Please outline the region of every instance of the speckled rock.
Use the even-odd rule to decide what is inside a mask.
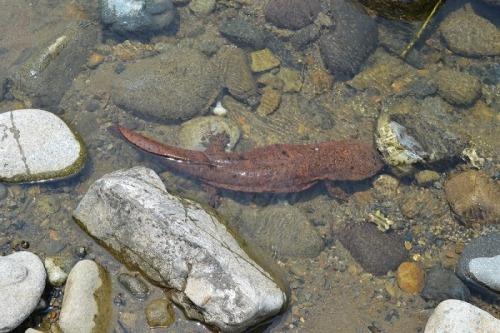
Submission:
[[[0,333],[5,333],[10,332],[23,322],[32,312],[36,307],[42,295],[45,285],[46,273],[42,262],[36,255],[30,252],[18,252],[0,258]]]
[[[464,284],[452,271],[446,270],[440,267],[435,267],[427,274],[424,288],[421,293],[422,297],[427,300],[439,301],[440,302],[449,299],[456,299],[466,301],[470,298],[470,291]]]
[[[175,319],[175,315],[171,301],[165,298],[160,298],[152,301],[147,305],[145,311],[146,319],[148,324],[151,328],[160,327],[167,327],[174,323]]]
[[[436,80],[438,87],[438,94],[450,103],[457,105],[470,105],[479,97],[481,90],[481,83],[475,76],[455,70],[445,68],[438,71],[436,75]]]
[[[146,283],[140,278],[126,273],[123,273],[118,276],[118,280],[120,283],[130,294],[139,299],[146,299],[149,293],[149,289]]]
[[[140,167],[127,170],[122,170],[106,175],[94,183],[79,204],[74,213],[76,220],[94,237],[100,240],[109,251],[119,254],[119,258],[130,267],[141,270],[151,281],[162,287],[170,288],[173,300],[183,307],[188,316],[228,332],[240,332],[278,313],[286,301],[286,296],[269,274],[249,257],[214,214],[206,211],[195,202],[174,196],[167,192],[160,178],[152,170]]]
[[[376,25],[373,19],[364,13],[361,8],[346,0],[331,0],[333,15],[333,19],[335,26],[333,30],[324,34],[320,38],[319,43],[321,55],[326,65],[334,77],[340,80],[345,80],[349,79],[357,73],[364,62],[376,47],[378,40],[378,33]]]
[[[467,56],[492,56],[500,54],[500,29],[485,18],[476,14],[470,6],[459,9],[448,16],[441,24],[439,29],[450,50],[455,53]]]
[[[124,109],[136,112],[143,116],[168,121],[185,120],[205,113],[218,94],[220,87],[216,66],[209,61],[204,55],[192,49],[184,48],[169,48],[163,53],[154,57],[139,60],[132,64],[128,65],[124,71],[113,79],[112,96],[113,102]]]
[[[321,4],[319,0],[271,0],[267,5],[265,12],[266,20],[277,26],[277,27],[296,30],[304,27],[314,21],[321,10]]]
[[[476,281],[477,281],[491,289],[500,292],[500,255],[488,258],[476,258],[472,259],[469,263],[469,271]]]
[[[424,286],[425,276],[425,272],[419,264],[415,262],[403,262],[398,268],[396,272],[396,276],[399,287],[404,291],[408,293],[414,294],[418,293],[422,290]]]
[[[408,257],[403,245],[404,241],[402,236],[395,233],[384,233],[377,229],[376,225],[369,223],[351,223],[340,233],[339,238],[342,244],[351,254],[356,261],[368,272],[377,275],[382,275],[391,270],[395,270]]]
[[[216,0],[191,0],[189,4],[189,8],[195,15],[200,16],[206,16],[212,12],[215,8],[216,4]]]
[[[66,178],[77,173],[83,168],[86,158],[86,150],[80,138],[57,116],[47,111],[34,109],[24,109],[0,113],[0,181],[9,182],[39,182]]]
[[[85,21],[78,21],[68,25],[61,29],[56,29],[52,37],[45,41],[40,41],[37,46],[27,49],[23,55],[9,71],[10,93],[19,100],[30,101],[33,107],[45,107],[56,108],[64,94],[84,65],[90,52],[98,40],[98,27],[96,23]]]
[[[99,0],[100,4],[101,19],[104,24],[110,27],[110,29],[119,34],[138,33],[145,33],[158,32],[167,28],[173,23],[177,14],[176,10],[171,0]]]
[[[250,47],[256,49],[262,49],[265,44],[265,35],[263,31],[257,27],[250,23],[245,19],[241,17],[236,17],[235,19],[228,20],[222,23],[219,28],[220,33],[226,38],[233,43],[241,47]]]
[[[70,272],[67,281],[62,305],[59,318],[59,326],[64,333],[83,333],[106,332],[109,327],[109,322],[111,315],[111,287],[108,275],[104,268],[90,260],[82,260],[75,265]]]
[[[440,179],[440,175],[438,172],[431,170],[422,170],[415,174],[415,178],[418,184],[422,186],[425,186],[430,185],[434,183]]]
[[[66,282],[68,275],[58,264],[56,259],[51,257],[47,257],[44,262],[44,265],[47,273],[48,279],[51,285],[54,286],[58,287],[62,285]]]
[[[244,101],[257,94],[257,88],[249,63],[248,57],[242,49],[231,47],[223,47],[217,55],[218,59],[218,63],[222,77],[222,85],[226,88],[232,96],[239,100]]]
[[[440,303],[435,309],[433,313],[427,322],[424,333],[442,333],[446,332],[461,333],[470,333],[474,332],[489,333],[496,333],[499,331],[500,321],[485,311],[466,302],[458,300],[447,300]]]
[[[482,171],[470,170],[453,175],[445,184],[445,190],[446,198],[457,219],[464,224],[478,223],[486,224],[491,223],[500,223],[500,184],[492,179]]]
[[[486,286],[481,282],[477,280],[475,276],[471,273],[471,269],[470,265],[471,261],[477,258],[492,258],[500,255],[500,233],[497,232],[476,238],[466,245],[460,257],[456,270],[458,277],[468,285],[472,292],[481,294],[492,301],[500,301],[500,292]]]
[[[219,211],[229,218],[231,226],[238,231],[238,234],[250,244],[254,244],[262,248],[265,252],[272,253],[280,257],[316,257],[324,247],[324,243],[319,234],[308,220],[307,216],[297,207],[289,205],[273,205],[261,208],[249,207],[227,199],[222,202]],[[282,231],[287,229],[287,233]]]
[[[295,33],[290,39],[290,41],[295,48],[299,50],[305,49],[313,43],[320,35],[320,29],[315,25],[308,25]]]
[[[235,123],[229,119],[216,116],[208,116],[206,117],[199,117],[188,121],[182,124],[179,133],[179,142],[181,147],[193,150],[206,150],[210,143],[211,138],[218,134],[225,134],[229,137],[229,141],[225,149],[227,151],[231,151],[239,140],[240,136],[240,130],[236,123]]]

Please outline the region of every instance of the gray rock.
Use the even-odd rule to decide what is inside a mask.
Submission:
[[[291,37],[290,41],[295,48],[299,50],[304,49],[312,43],[319,37],[320,33],[320,29],[315,25],[309,25],[298,31]]]
[[[109,326],[109,321],[111,314],[111,285],[106,271],[101,266],[90,260],[81,260],[72,269],[69,274],[65,289],[63,301],[59,319],[59,326],[64,333],[81,333],[106,332]]]
[[[443,333],[447,332],[460,333],[468,333],[477,332],[492,333],[499,332],[500,321],[485,311],[466,302],[458,300],[447,300],[440,303],[436,308],[427,322],[424,333]]]
[[[32,312],[36,308],[45,287],[46,273],[42,262],[34,253],[22,251],[0,258],[0,333],[10,332],[23,322]]]
[[[326,65],[335,77],[341,80],[345,80],[349,79],[357,73],[364,62],[376,47],[378,42],[378,31],[375,21],[365,13],[360,8],[349,1],[345,0],[331,0],[331,4],[334,18],[335,26],[334,30],[322,35],[319,41],[321,55]]]
[[[456,160],[461,154],[466,145],[466,139],[449,128],[458,120],[455,116],[444,111],[441,104],[445,103],[440,98],[429,97],[421,101],[411,98],[386,103],[377,122],[376,141],[377,147],[382,154],[386,163],[400,173],[411,173],[415,164],[422,163],[429,163],[435,165],[445,165]]]
[[[491,22],[481,16],[476,14],[471,6],[466,6],[457,10],[448,16],[441,24],[439,29],[449,49],[455,53],[467,56],[492,56],[500,54],[500,30]]]
[[[395,270],[402,262],[406,260],[408,255],[403,246],[404,240],[401,235],[394,233],[382,233],[374,224],[368,223],[350,223],[339,235],[339,239],[342,244],[351,254],[356,261],[361,265],[363,269],[370,273],[377,275],[382,275],[391,270]]]
[[[422,297],[427,300],[439,301],[440,302],[449,299],[456,299],[466,301],[470,298],[470,292],[461,280],[452,272],[440,267],[435,267],[427,274],[424,288],[421,293]]]
[[[47,257],[44,262],[45,268],[47,272],[48,278],[50,284],[57,287],[63,285],[66,281],[68,275],[58,264],[56,259],[55,258]]]
[[[242,205],[230,200],[225,200],[222,204],[219,211],[230,218],[230,223],[247,243],[252,245],[256,245],[262,249],[267,253],[271,253],[279,257],[305,257],[314,258],[323,250],[324,246],[323,240],[316,230],[311,224],[303,212],[295,206],[287,205],[272,205],[261,208],[251,207],[246,205]]]
[[[69,24],[61,31],[57,31],[52,38],[45,42],[39,42],[41,46],[31,49],[27,55],[23,54],[9,72],[10,92],[19,100],[30,100],[34,107],[56,107],[66,91],[85,63],[91,50],[98,40],[98,28],[96,24],[88,21],[81,21]]]
[[[45,333],[45,332],[37,330],[30,328],[26,330],[25,333]]]
[[[167,29],[175,20],[177,12],[171,0],[100,0],[101,19],[104,24],[110,26],[111,30],[120,34],[137,33],[147,33],[156,32]]]
[[[118,276],[118,281],[122,284],[124,288],[128,291],[135,297],[141,299],[145,299],[149,293],[149,289],[145,282],[139,278],[125,273],[123,273]]]
[[[489,258],[476,258],[472,259],[469,263],[469,272],[477,281],[494,290],[500,293],[500,255]]]
[[[233,43],[241,47],[250,47],[254,49],[260,49],[264,48],[265,42],[265,35],[262,30],[258,28],[241,17],[237,17],[237,18],[225,21],[220,25],[219,30],[222,36],[223,36]]]
[[[0,183],[0,201],[1,201],[7,198],[9,193],[7,187],[4,185]]]
[[[229,332],[240,332],[279,312],[286,301],[286,296],[270,276],[247,255],[216,216],[206,211],[194,202],[176,197],[168,193],[160,179],[152,170],[141,167],[119,171],[105,176],[93,184],[76,209],[74,216],[84,228],[131,267],[139,269],[158,286],[172,288],[174,300],[184,308],[188,316]]]
[[[219,67],[222,78],[222,85],[226,88],[232,96],[242,101],[248,101],[251,97],[255,97],[257,94],[257,86],[253,77],[250,65],[246,54],[242,49],[231,47],[222,47],[217,56],[217,63]]]
[[[86,150],[78,136],[57,116],[47,111],[32,109],[5,112],[0,114],[0,181],[15,182],[30,182],[45,181],[69,177],[77,173],[83,168],[86,157]]]
[[[445,68],[437,72],[436,76],[436,80],[438,87],[438,92],[447,102],[457,105],[470,105],[480,96],[481,88],[480,81],[475,76],[455,70]]]
[[[139,60],[132,64],[128,65],[124,71],[114,79],[112,86],[112,98],[115,104],[128,110],[135,111],[145,117],[150,117],[166,121],[174,121],[190,119],[194,116],[204,114],[218,94],[220,88],[219,79],[216,67],[203,55],[195,50],[184,48],[170,48],[163,54],[153,57]]]
[[[496,301],[500,301],[500,294],[496,291],[489,288],[483,285],[477,281],[475,276],[470,272],[470,262],[476,258],[492,258],[500,255],[500,233],[496,232],[485,236],[479,237],[471,241],[464,249],[461,255],[457,266],[456,273],[469,287],[474,292],[479,293],[486,297]]]
[[[189,4],[190,9],[195,15],[200,16],[206,16],[212,12],[215,8],[216,4],[216,0],[191,0]]]
[[[206,117],[201,117],[190,120],[182,124],[179,133],[179,142],[180,146],[187,149],[205,151],[209,145],[211,138],[218,134],[228,135],[229,141],[224,149],[227,151],[231,151],[239,140],[240,136],[240,130],[236,123],[228,119],[217,116],[208,116]]]
[[[319,0],[272,0],[268,2],[265,11],[265,16],[267,21],[270,22],[278,27],[283,28],[296,30],[304,27],[314,21],[321,10],[321,4]]]

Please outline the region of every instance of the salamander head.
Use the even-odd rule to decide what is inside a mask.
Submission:
[[[370,144],[366,142],[357,141],[353,141],[350,145],[350,158],[347,159],[348,164],[351,171],[349,175],[349,180],[360,180],[372,177],[380,171],[384,166],[381,157],[376,149]]]

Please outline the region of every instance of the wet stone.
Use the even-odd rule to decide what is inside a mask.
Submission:
[[[306,48],[319,37],[320,33],[320,29],[315,25],[309,25],[304,28],[298,31],[291,37],[290,41],[296,49],[301,50]]]
[[[467,224],[477,223],[486,224],[500,223],[500,203],[498,198],[500,198],[500,184],[481,171],[469,170],[453,175],[445,184],[445,190],[446,198],[457,219],[461,222]]]
[[[167,28],[173,23],[177,14],[176,10],[171,0],[158,0],[154,1],[142,0],[99,0],[100,4],[101,18],[102,22],[115,32],[121,34],[158,32]]]
[[[22,251],[14,253],[0,258],[0,332],[5,333],[10,332],[23,322],[35,309],[40,299],[45,286],[46,273],[41,260],[34,253]]]
[[[444,69],[437,71],[436,80],[438,87],[438,92],[447,102],[457,105],[470,105],[479,97],[481,90],[481,85],[479,80],[475,76],[455,70],[449,69]]]
[[[466,6],[457,10],[448,16],[441,24],[439,29],[449,49],[455,53],[467,56],[492,56],[500,54],[500,29],[491,22],[479,15],[475,13],[471,6]]]
[[[370,223],[351,223],[340,233],[339,238],[342,244],[351,254],[356,261],[368,272],[377,275],[381,275],[385,274],[389,271],[394,270],[408,257],[403,245],[404,241],[403,237],[395,233],[384,233],[378,230],[376,226]]]
[[[8,194],[8,190],[6,186],[0,183],[0,201],[1,201],[7,198],[9,193]]]
[[[334,77],[340,80],[346,80],[357,74],[361,66],[376,47],[378,42],[378,33],[376,25],[373,19],[363,12],[361,8],[346,0],[331,0],[334,21],[336,26],[330,31],[322,35],[319,41],[321,55],[326,65]]]
[[[146,306],[145,313],[148,325],[152,328],[159,327],[167,327],[174,323],[175,319],[175,315],[171,301],[165,298],[160,298],[152,301]]]
[[[321,4],[319,0],[270,0],[265,9],[265,16],[267,21],[270,22],[278,27],[295,30],[302,28],[314,21],[321,10]]]
[[[139,278],[129,274],[123,273],[118,276],[118,280],[127,291],[135,297],[141,299],[145,299],[149,293],[149,289],[145,282],[144,282]]]
[[[44,262],[44,265],[47,273],[48,279],[51,285],[57,287],[61,286],[65,283],[68,276],[68,274],[59,266],[57,258],[47,257]]]
[[[418,184],[422,186],[426,186],[432,184],[440,179],[440,175],[438,172],[431,170],[423,170],[417,173],[416,172],[415,178]]]
[[[485,311],[464,301],[456,300],[445,300],[438,305],[434,310],[425,327],[424,333],[439,333],[448,332],[459,333],[482,332],[498,332],[498,327],[500,327],[500,321]]]
[[[403,262],[398,268],[396,272],[396,276],[399,287],[404,291],[411,294],[417,294],[422,290],[424,286],[425,274],[422,268],[418,263],[414,262]]]
[[[264,49],[259,51],[255,51],[250,54],[251,62],[251,68],[253,72],[263,72],[274,68],[279,66],[281,62],[269,49]]]
[[[477,261],[471,266],[472,261],[477,258],[487,258],[486,261],[491,262],[493,258],[500,256],[500,233],[497,232],[476,238],[466,245],[460,257],[457,267],[457,274],[461,280],[465,282],[474,293],[478,293],[493,301],[500,301],[500,295],[499,291],[484,285],[471,271],[473,268],[479,276],[489,276],[487,271],[490,266],[478,265]],[[484,262],[485,259],[481,259],[479,263]],[[496,272],[496,279],[498,279],[498,272]]]
[[[230,20],[224,22],[220,25],[219,30],[222,36],[223,36],[233,43],[241,47],[250,47],[254,49],[262,49],[265,44],[265,34],[258,28],[241,17],[237,17],[237,18]]]
[[[191,0],[189,4],[190,9],[195,15],[200,16],[206,16],[210,14],[215,8],[216,4],[216,0]]]
[[[421,293],[422,297],[427,300],[439,301],[440,302],[449,299],[456,299],[466,301],[470,298],[470,291],[458,277],[451,271],[438,267],[433,267],[427,275],[424,288]]]
[[[479,282],[493,290],[500,292],[500,255],[494,257],[488,258],[476,258],[472,259],[469,263],[469,270],[472,276]]]
[[[257,94],[257,87],[249,63],[246,53],[241,48],[227,47],[223,47],[217,55],[218,59],[218,63],[222,77],[222,85],[229,90],[230,94],[237,99],[243,101],[248,101],[249,98]]]
[[[47,111],[32,109],[5,112],[0,114],[0,172],[0,181],[13,182],[30,182],[54,180],[68,177],[80,172],[85,162],[85,149],[81,141],[59,117]]]
[[[208,116],[206,117],[201,117],[190,120],[182,124],[179,133],[179,140],[180,146],[187,149],[203,151],[207,149],[216,135],[220,134],[227,135],[229,139],[229,141],[225,147],[221,147],[221,150],[231,151],[239,140],[240,136],[240,130],[236,123],[228,119],[216,116]]]

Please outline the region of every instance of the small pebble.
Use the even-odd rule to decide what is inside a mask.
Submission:
[[[99,101],[95,99],[91,99],[87,104],[86,106],[86,110],[90,112],[94,112],[98,110],[100,106],[100,102]]]
[[[55,258],[47,257],[49,258],[46,258],[44,263],[46,271],[47,271],[48,279],[51,285],[58,287],[62,285],[66,282],[68,275],[56,262],[57,261],[53,259]]]
[[[225,116],[227,113],[227,109],[223,107],[221,102],[219,100],[213,110],[213,114],[219,116]]]
[[[92,69],[93,69],[97,68],[100,64],[104,62],[105,57],[101,54],[93,52],[89,57],[87,62],[87,66]]]
[[[148,286],[140,279],[130,274],[123,273],[118,276],[118,280],[126,290],[130,292],[133,296],[137,298],[142,299],[146,298],[149,292]]]
[[[148,304],[145,311],[146,317],[148,324],[151,328],[160,327],[167,327],[171,325],[175,320],[175,316],[172,304],[169,300],[164,298],[160,298],[152,301]]]
[[[414,294],[419,293],[423,289],[424,283],[424,278],[425,274],[422,268],[418,263],[412,262],[403,262],[398,268],[396,274],[398,285],[402,290],[408,293]]]
[[[280,66],[280,60],[268,49],[264,49],[262,50],[253,52],[250,54],[251,62],[251,68],[253,72],[263,72],[274,68]]]

